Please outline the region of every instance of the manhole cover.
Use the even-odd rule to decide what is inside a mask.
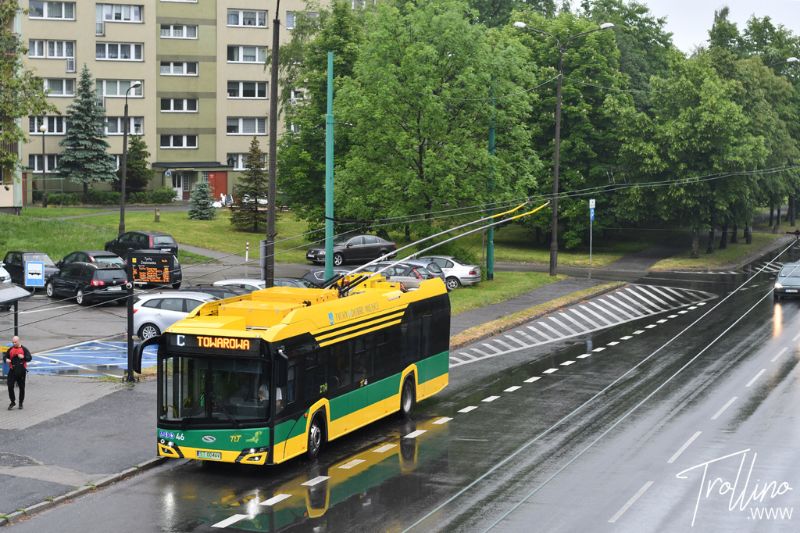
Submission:
[[[0,452],[0,464],[11,467],[30,466],[38,465],[39,463],[33,459],[29,457],[21,455]]]

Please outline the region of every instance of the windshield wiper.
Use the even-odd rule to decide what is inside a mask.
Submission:
[[[228,419],[234,423],[235,427],[240,427],[240,422],[236,417],[232,416],[223,403],[219,403],[218,406],[222,411],[228,418]],[[216,396],[212,394],[212,402],[216,400]],[[212,415],[213,413],[213,407],[212,408]],[[215,404],[212,403],[212,406]]]

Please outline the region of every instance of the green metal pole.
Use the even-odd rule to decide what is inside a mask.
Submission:
[[[492,108],[492,112],[490,122],[488,146],[490,157],[489,179],[487,188],[488,192],[489,200],[493,200],[492,196],[494,188],[494,163],[493,159],[496,150],[495,133],[495,110],[494,77],[490,89],[490,97]],[[494,228],[492,225],[487,232],[487,251],[486,255],[487,267],[487,280],[494,280]],[[490,215],[493,209],[489,209]]]
[[[333,244],[334,226],[333,222],[334,214],[334,174],[333,170],[334,160],[334,128],[333,105],[333,52],[329,51],[327,57],[327,102],[326,125],[326,160],[325,183],[325,278],[330,279],[333,275]]]

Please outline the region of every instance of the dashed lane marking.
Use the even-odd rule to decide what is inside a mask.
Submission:
[[[433,424],[440,425],[442,425],[452,420],[454,420],[450,417],[441,417],[433,422]]]
[[[612,341],[608,343],[607,342],[607,346],[615,346],[619,344],[619,342],[617,341]]]
[[[559,365],[563,366],[567,366],[571,365],[575,363],[575,361],[569,360],[564,362],[563,362]]]
[[[668,315],[667,319],[673,319],[678,317],[678,315],[674,314]]]
[[[767,369],[761,369],[746,385],[746,387],[750,387],[765,371]]]
[[[301,484],[303,486],[307,486],[312,487],[325,481],[329,479],[329,476],[318,476]]]
[[[651,329],[656,327],[656,324],[649,324],[644,327],[647,329]]]
[[[348,470],[360,464],[365,462],[365,460],[361,459],[354,459],[338,467],[339,469]]]
[[[216,528],[226,528],[233,524],[242,520],[250,516],[246,514],[236,514],[224,520],[212,525],[211,527]]]
[[[591,351],[598,353],[603,351],[607,348],[603,347],[598,347],[596,348],[595,348]]]
[[[468,413],[478,408],[477,406],[468,406],[457,411],[460,413]]]
[[[656,321],[658,322],[656,323],[661,324],[665,323],[668,321],[665,319],[660,319]]]
[[[396,444],[389,443],[391,444],[386,444],[379,447],[373,450],[373,453],[380,453],[378,454],[384,453],[396,447]]]
[[[620,338],[621,340],[626,341],[632,339],[633,337],[629,335],[627,335]]]
[[[494,395],[490,396],[481,400],[482,402],[489,403],[494,401],[501,397],[499,396]]]
[[[505,389],[504,388],[504,392],[513,392],[521,388],[520,386],[511,386]]]
[[[697,431],[668,459],[667,463],[670,464],[674,463],[687,448],[701,435],[702,431]]]
[[[587,358],[591,356],[591,353],[583,353],[585,354],[578,355],[577,358],[579,359],[583,359]]]
[[[645,332],[644,330],[637,330],[632,333],[635,335],[639,335]]]
[[[426,430],[417,430],[408,434],[403,437],[405,439],[413,439],[427,432]]]
[[[771,362],[774,362],[783,355],[783,354],[787,352],[788,348],[787,347],[783,347],[771,360]]]
[[[649,481],[642,486],[637,493],[632,496],[615,514],[608,522],[611,523],[615,523],[650,487],[655,482]]]
[[[721,416],[724,411],[732,404],[737,398],[738,397],[734,396],[714,414],[711,418],[711,420],[715,420]]]
[[[542,378],[538,376],[534,376],[523,381],[526,383],[532,383],[541,379]]]
[[[542,372],[545,374],[551,374],[557,371],[559,369],[555,368],[551,368],[544,371]]]
[[[291,497],[291,494],[279,494],[270,498],[259,503],[259,505],[264,506],[272,506]]]
[[[679,314],[685,314],[689,311],[683,310],[678,311]]]

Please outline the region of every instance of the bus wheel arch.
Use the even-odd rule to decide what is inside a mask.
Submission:
[[[410,416],[416,403],[416,395],[415,376],[413,372],[405,376],[401,390],[400,405],[400,413],[402,417],[407,418]]]
[[[307,434],[307,448],[306,455],[308,459],[313,460],[317,458],[321,449],[327,438],[326,416],[324,409],[320,409],[312,415]]]

